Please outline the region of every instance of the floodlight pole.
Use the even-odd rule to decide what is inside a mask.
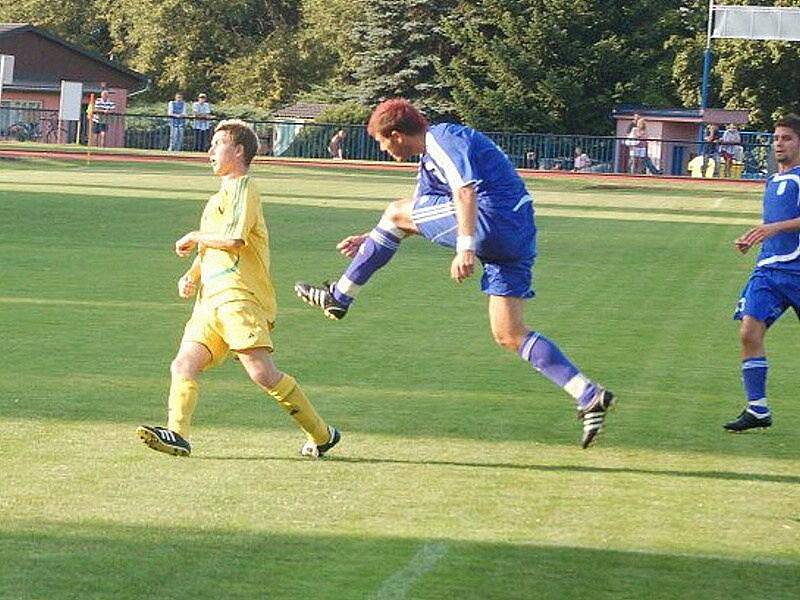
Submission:
[[[707,33],[707,40],[704,52],[704,58],[701,93],[701,109],[704,110],[708,105],[708,100],[710,73],[712,59],[711,42],[713,23],[713,11],[714,7],[713,0],[709,0],[709,7]]]
[[[0,108],[2,105],[2,99],[3,87],[5,76],[5,65],[6,63],[5,56],[0,56]]]
[[[702,141],[704,137],[704,123],[705,111],[708,106],[710,81],[710,73],[712,61],[712,56],[711,43],[713,27],[714,9],[713,0],[709,0],[707,32],[707,40],[704,52],[703,68],[701,90],[700,115],[702,121],[699,128],[698,136],[698,140]]]

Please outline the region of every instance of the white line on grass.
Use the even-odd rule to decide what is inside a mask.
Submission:
[[[156,302],[138,301],[134,302],[114,301],[96,301],[40,298],[0,296],[0,304],[16,304],[50,306],[67,306],[116,309],[153,310],[191,306],[192,301],[176,302]],[[307,308],[283,308],[279,310],[279,315],[288,315],[301,314],[307,312]]]
[[[152,309],[170,309],[179,306],[184,306],[185,303],[134,302],[110,301],[92,301],[57,299],[34,298],[22,297],[10,297],[0,296],[0,304],[21,304],[55,306],[80,306],[100,308],[131,308],[151,310]]]
[[[433,569],[437,562],[447,554],[448,549],[445,543],[426,543],[412,558],[409,563],[386,579],[374,597],[378,600],[399,600],[404,599],[410,589],[420,578]]]
[[[646,209],[642,211],[628,212],[609,210],[584,210],[578,205],[567,208],[557,208],[545,206],[536,207],[536,216],[598,219],[628,221],[646,221],[680,223],[694,223],[728,225],[755,225],[758,221],[758,216],[748,217],[732,217],[726,216],[667,213]],[[310,206],[322,208],[341,209],[384,210],[387,202],[371,200],[353,201],[332,199],[328,200],[272,197],[261,201],[265,204],[289,204],[297,206]]]

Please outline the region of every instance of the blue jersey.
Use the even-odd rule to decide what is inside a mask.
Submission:
[[[800,167],[795,167],[785,172],[771,176],[767,182],[763,202],[763,220],[765,224],[794,219],[800,217]],[[800,232],[796,231],[779,233],[767,239],[762,243],[756,266],[757,268],[766,267],[775,269],[790,270],[800,272]]]
[[[500,259],[512,260],[518,257],[533,257],[536,253],[536,229],[534,221],[533,201],[523,182],[505,153],[485,135],[471,128],[456,124],[442,123],[429,127],[425,139],[425,151],[420,160],[415,198],[438,197],[454,198],[460,188],[470,185],[475,189],[478,210],[476,235],[479,249],[484,255]]]
[[[442,123],[429,127],[425,140],[426,147],[420,161],[416,196],[429,195],[453,195],[462,187],[473,184],[479,205],[488,208],[500,209],[517,207],[520,200],[529,196],[524,184],[506,155],[496,144],[483,134],[471,128],[457,124]]]

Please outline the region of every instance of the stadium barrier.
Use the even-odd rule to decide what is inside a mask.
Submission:
[[[609,136],[568,135],[501,132],[487,132],[488,136],[504,150],[517,168],[557,171],[573,171],[593,173],[624,173],[628,174],[763,179],[776,170],[771,151],[771,132],[741,132],[741,144],[728,148],[683,140],[647,139],[631,147],[628,139]],[[346,135],[341,144],[343,159],[382,161],[391,160],[368,135],[364,125],[344,125],[276,120],[266,121],[249,121],[258,135],[260,142],[260,155],[318,159],[333,158],[329,149],[330,140],[340,128]],[[2,107],[0,111],[0,139],[52,144],[89,143],[90,132],[85,113],[81,122],[59,122],[57,111]],[[128,113],[104,116],[106,130],[105,147],[165,150],[169,149],[172,123],[169,117]],[[181,151],[204,151],[200,121],[187,116],[184,123]],[[585,153],[588,163],[584,160],[576,163],[578,152]],[[211,121],[212,130],[218,121]]]

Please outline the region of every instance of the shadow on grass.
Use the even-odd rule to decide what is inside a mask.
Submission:
[[[319,599],[404,598],[465,598],[496,599],[565,598],[794,598],[800,565],[775,561],[754,562],[714,557],[628,552],[582,548],[427,539],[260,533],[221,530],[120,526],[94,522],[74,525],[51,523],[24,524],[21,530],[0,531],[0,560],[4,597],[13,598],[311,598]]]
[[[547,465],[504,463],[482,463],[474,462],[394,459],[348,457],[326,457],[322,460],[359,464],[419,465],[463,467],[469,468],[506,469],[546,472],[559,472],[605,474],[626,474],[725,480],[762,482],[800,485],[800,476],[712,471],[685,471],[606,467],[599,467],[576,465]],[[307,458],[297,457],[245,456],[195,456],[192,460],[227,461],[307,461]]]

